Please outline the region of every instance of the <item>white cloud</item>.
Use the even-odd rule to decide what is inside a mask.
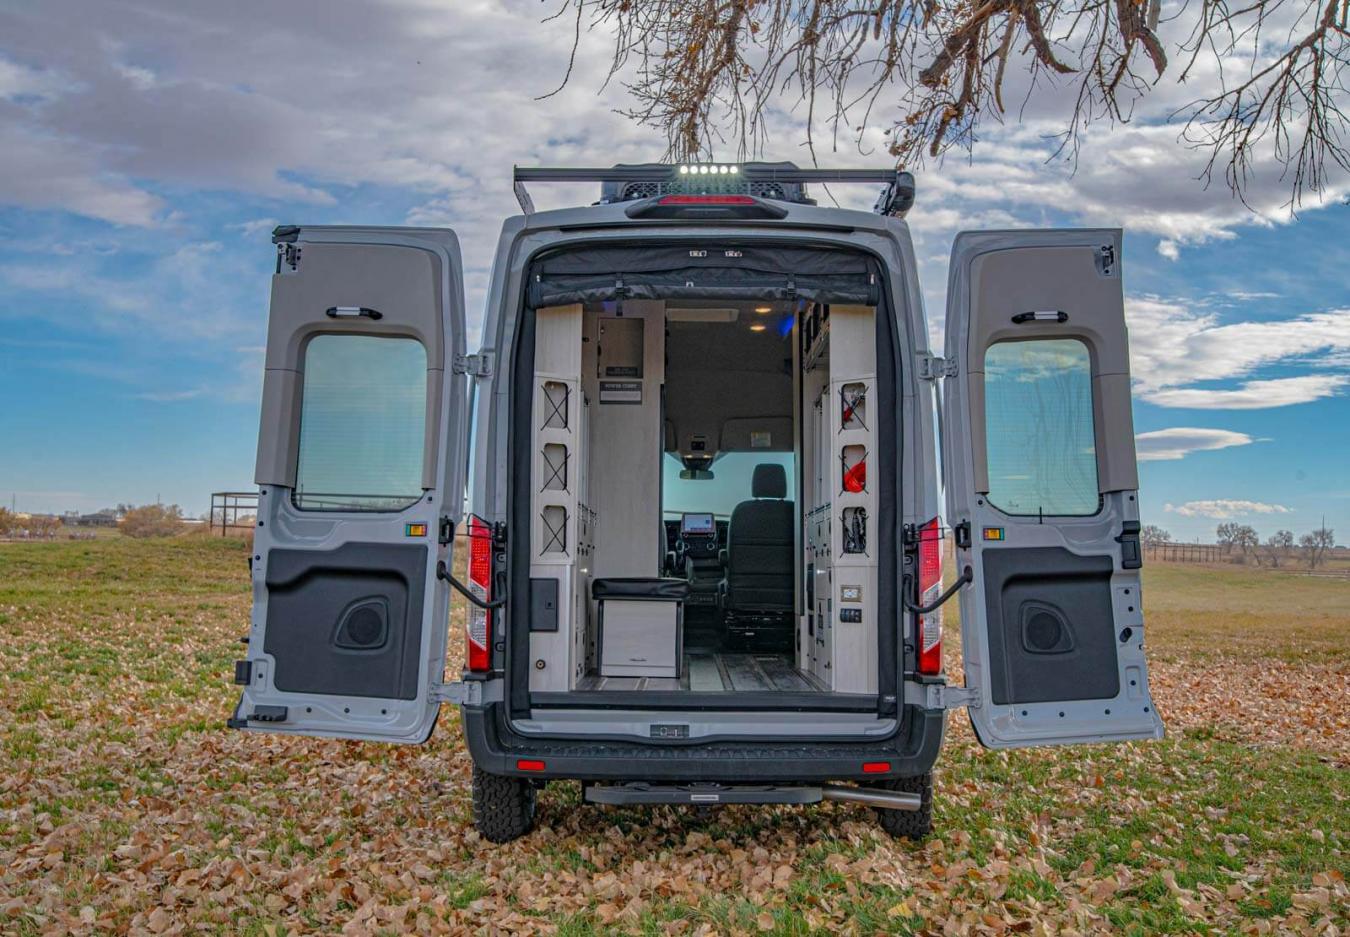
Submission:
[[[1150,296],[1127,300],[1127,319],[1130,329],[1133,377],[1147,390],[1198,382],[1243,377],[1259,367],[1321,352],[1350,350],[1350,308],[1307,314],[1287,319],[1221,323],[1217,313],[1197,311],[1184,304]]]
[[[1174,427],[1135,435],[1137,456],[1140,461],[1169,460],[1179,460],[1194,452],[1210,451],[1251,444],[1256,440],[1244,433],[1220,429],[1184,427]]]
[[[270,217],[248,220],[247,222],[229,226],[240,232],[242,237],[252,238],[274,229],[280,223],[275,219]]]
[[[279,18],[264,0],[194,7],[190,14],[169,0],[123,5],[47,0],[21,17],[0,15],[0,46],[13,50],[0,73],[0,89],[41,87],[46,104],[3,114],[29,148],[48,140],[48,153],[82,153],[84,178],[149,198],[157,185],[182,185],[235,190],[302,202],[330,198],[329,186],[374,183],[426,190],[434,215],[444,218],[447,193],[456,223],[479,224],[480,210],[494,222],[511,207],[508,173],[511,163],[581,164],[658,158],[665,144],[658,134],[614,112],[627,105],[621,74],[604,88],[613,46],[604,29],[584,33],[570,85],[561,95],[538,101],[565,73],[573,35],[568,21],[546,19],[537,2],[434,3],[421,0],[308,7],[306,15]],[[1238,226],[1287,222],[1286,192],[1269,153],[1256,154],[1251,194],[1252,213],[1220,184],[1206,188],[1199,180],[1205,156],[1182,145],[1168,116],[1214,78],[1214,68],[1202,59],[1185,87],[1163,79],[1138,104],[1130,124],[1093,123],[1084,133],[1076,165],[1054,159],[1057,132],[1073,101],[1074,80],[1042,76],[1038,94],[1002,124],[986,124],[972,161],[958,153],[921,174],[921,212],[937,231],[979,212],[1002,213],[1018,224],[1034,223],[1047,211],[1072,213],[1088,224],[1121,224],[1159,235],[1164,256],[1174,256],[1182,245],[1230,236]],[[113,210],[47,179],[38,165],[35,192],[0,184],[0,199],[58,207],[128,224],[150,224],[154,213],[129,207]],[[818,151],[825,162],[855,165],[885,162],[886,128],[900,113],[898,88],[869,112],[859,148],[846,138]],[[789,91],[766,114],[771,156],[803,158],[805,106]],[[1003,98],[1021,102],[1031,74],[1015,65]],[[1171,42],[1183,40],[1194,14],[1185,11],[1163,26]],[[1330,201],[1347,190],[1345,175],[1332,166]],[[18,50],[43,49],[42,69]],[[17,178],[0,160],[0,177]]]
[[[74,89],[74,85],[64,76],[49,71],[23,66],[0,55],[0,100],[16,101],[25,99],[44,100]]]
[[[200,388],[175,391],[155,391],[139,393],[134,396],[138,399],[161,403],[179,402],[198,398],[204,394],[205,390]]]
[[[1176,388],[1145,392],[1141,398],[1158,406],[1176,408],[1240,410],[1267,409],[1304,403],[1335,395],[1350,382],[1350,375],[1310,375],[1295,377],[1248,381],[1233,389]]]
[[[1205,517],[1222,520],[1255,514],[1285,514],[1292,513],[1291,509],[1283,505],[1245,500],[1224,499],[1189,501],[1179,505],[1165,504],[1165,510],[1186,517]]]
[[[1130,330],[1132,372],[1138,398],[1160,406],[1211,409],[1254,409],[1297,404],[1333,395],[1350,381],[1350,377],[1335,373],[1338,357],[1350,352],[1350,309],[1335,309],[1282,319],[1224,323],[1216,312],[1191,304],[1152,297],[1134,297],[1127,300],[1127,318]],[[1275,365],[1315,367],[1318,373],[1249,380],[1237,387],[1201,387],[1196,385],[1247,378],[1259,369]]]
[[[154,335],[157,342],[175,346],[256,333],[266,302],[268,281],[246,257],[226,253],[216,241],[186,241],[152,258],[141,276],[126,279],[118,269],[117,259],[80,255],[50,259],[26,259],[0,265],[0,305],[0,320],[39,317],[86,334]],[[19,304],[12,300],[17,290],[36,293],[39,299]]]

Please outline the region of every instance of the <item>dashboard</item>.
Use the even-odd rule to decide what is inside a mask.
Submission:
[[[721,549],[725,549],[727,544],[729,521],[718,519],[711,513],[687,513],[678,518],[668,518],[663,520],[667,551],[690,556],[698,560],[715,559]]]

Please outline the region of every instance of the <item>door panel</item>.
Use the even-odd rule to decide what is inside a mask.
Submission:
[[[450,543],[440,543],[441,518],[455,522],[462,502],[467,394],[465,379],[446,366],[463,353],[463,306],[459,250],[453,232],[423,229],[304,228],[278,230],[278,266],[273,281],[256,478],[261,492],[253,562],[254,601],[248,655],[236,677],[245,687],[231,725],[254,730],[413,742],[427,738],[439,712],[432,688],[443,680],[449,589],[435,574],[438,559],[450,564]]]
[[[974,576],[960,598],[966,680],[979,696],[969,715],[983,745],[999,747],[1160,737],[1163,728],[1148,694],[1140,596],[1137,484],[1129,389],[1128,350],[1120,272],[1120,232],[1113,230],[963,232],[955,242],[950,272],[946,356],[957,372],[947,379],[943,406],[948,522],[968,528],[956,562]]]
[[[409,545],[348,542],[330,552],[272,548],[266,574],[268,601],[264,651],[273,661],[275,687],[282,691],[411,700],[417,697],[427,548],[424,544]]]

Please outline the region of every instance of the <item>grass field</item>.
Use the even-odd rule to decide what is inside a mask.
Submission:
[[[470,819],[469,764],[454,711],[447,709],[430,744],[416,748],[247,735],[222,728],[237,696],[230,680],[249,611],[245,551],[239,540],[186,539],[0,544],[0,933],[283,933],[524,932],[760,933],[1345,932],[1350,846],[1350,581],[1238,569],[1162,566],[1146,569],[1145,604],[1155,700],[1169,728],[1165,742],[992,754],[977,747],[962,716],[954,715],[937,780],[936,835],[922,844],[888,840],[863,808],[833,804],[807,809],[727,808],[704,818],[682,811],[581,808],[575,785],[554,785],[540,796],[540,830],[510,847],[492,847],[476,838]]]

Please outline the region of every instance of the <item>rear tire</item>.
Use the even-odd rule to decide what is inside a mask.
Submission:
[[[475,827],[484,838],[493,843],[506,843],[529,833],[533,829],[536,806],[536,787],[527,779],[495,775],[484,771],[474,764],[472,778],[472,796]]]
[[[921,805],[919,810],[913,811],[882,809],[876,811],[880,825],[891,837],[921,840],[932,832],[932,818],[933,796],[932,772],[921,775],[894,779],[881,785],[884,789],[921,794]]]

